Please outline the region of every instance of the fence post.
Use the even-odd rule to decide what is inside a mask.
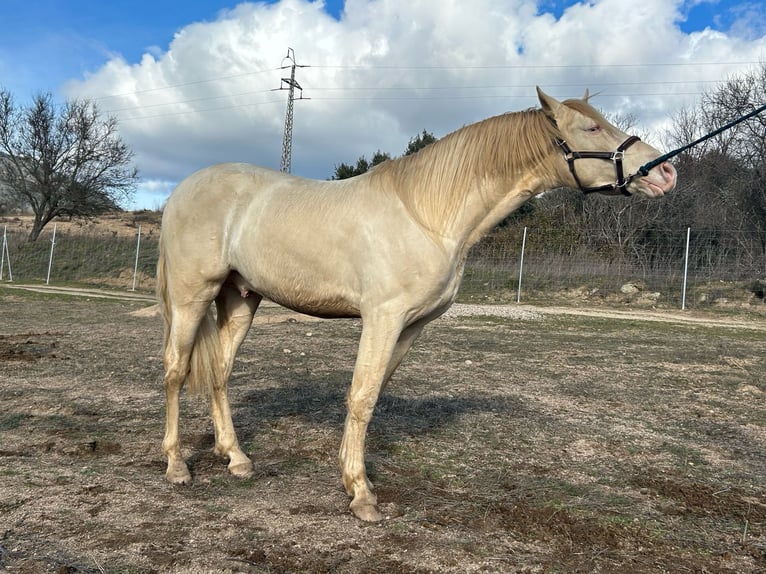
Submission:
[[[134,268],[133,280],[132,287],[131,291],[135,291],[136,285],[137,271],[139,259],[140,246],[141,234],[141,225],[139,225],[138,228],[137,244],[136,249],[136,254]]]
[[[681,310],[685,310],[686,296],[687,283],[688,267],[689,256],[690,236],[690,227],[688,227],[687,230],[684,265],[683,283],[682,292],[682,301]]]
[[[4,279],[3,278],[3,268],[5,265],[6,260],[7,262],[9,281],[13,281],[10,258],[7,239],[7,225],[4,226],[2,251],[0,257],[0,280]]]
[[[522,282],[523,270],[524,256],[525,248],[527,233],[527,226],[524,227],[522,245],[520,258],[520,262],[519,277],[517,291],[517,304],[520,303],[521,286]]]
[[[54,223],[53,236],[52,234],[51,246],[48,269],[46,280],[46,285],[50,284],[49,283],[51,271],[53,255],[54,251],[57,225],[58,224]]]

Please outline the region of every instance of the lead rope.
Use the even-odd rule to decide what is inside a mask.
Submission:
[[[637,173],[643,176],[647,175],[651,169],[663,163],[667,160],[698,144],[719,134],[752,117],[757,115],[766,110],[766,104],[743,116],[737,119],[732,121],[710,133],[703,136],[692,142],[665,154],[647,163],[640,167]]]

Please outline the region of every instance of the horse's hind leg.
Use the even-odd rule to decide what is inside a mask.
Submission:
[[[215,431],[215,453],[229,459],[228,469],[233,475],[245,477],[252,475],[253,470],[251,461],[240,448],[234,428],[227,393],[227,382],[232,370],[235,356],[251,325],[253,316],[262,298],[257,293],[248,293],[246,297],[235,286],[226,283],[216,299],[217,323],[221,346],[221,378],[213,381],[211,397],[211,410]]]
[[[185,307],[175,306],[166,310],[170,315],[170,327],[167,337],[164,357],[165,373],[164,382],[166,397],[166,424],[163,449],[168,461],[166,477],[173,484],[190,484],[193,479],[181,454],[178,429],[179,419],[179,395],[190,369],[190,359],[199,326],[207,311],[209,303],[199,302]]]

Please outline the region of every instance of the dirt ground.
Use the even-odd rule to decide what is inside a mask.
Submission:
[[[766,572],[766,323],[756,318],[533,308],[461,306],[428,327],[380,400],[369,434],[367,461],[386,521],[364,525],[349,514],[336,463],[344,416],[344,395],[351,376],[360,323],[352,320],[310,321],[272,306],[263,309],[241,350],[229,388],[240,441],[255,463],[255,476],[242,480],[227,475],[225,463],[212,454],[213,434],[204,399],[185,396],[182,402],[182,444],[195,480],[190,488],[167,484],[161,450],[164,417],[160,325],[148,299],[0,289],[0,573],[267,573],[662,572],[729,573]]]

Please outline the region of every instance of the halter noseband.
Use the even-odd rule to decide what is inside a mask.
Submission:
[[[617,150],[613,152],[591,151],[572,151],[565,140],[557,139],[556,142],[561,148],[567,161],[569,169],[581,191],[586,194],[595,192],[618,191],[627,196],[631,194],[626,190],[627,184],[638,174],[632,174],[624,178],[623,167],[624,150],[640,140],[638,136],[629,136],[625,141],[618,146]],[[612,161],[615,165],[616,177],[616,182],[596,187],[584,187],[581,182],[577,174],[575,167],[575,159],[600,159]]]

